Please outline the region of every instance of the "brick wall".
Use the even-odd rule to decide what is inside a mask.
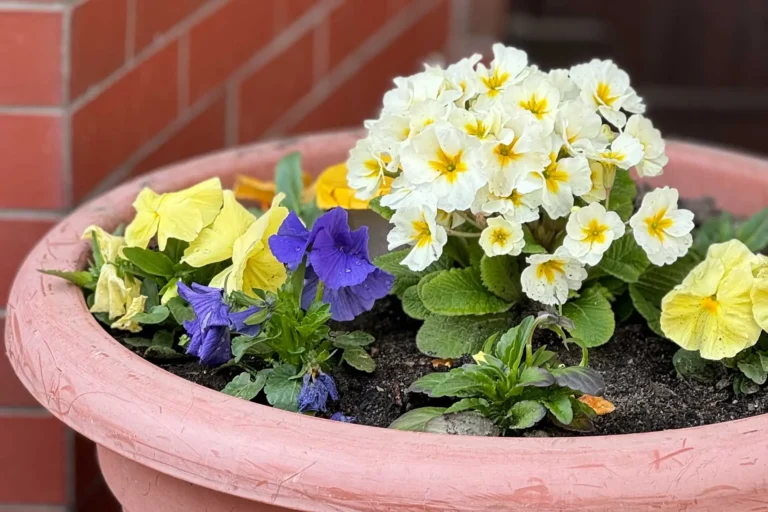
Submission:
[[[77,204],[129,178],[162,165],[213,150],[286,134],[359,125],[365,118],[375,115],[382,95],[396,75],[414,72],[427,57],[461,45],[468,26],[457,13],[467,13],[468,0],[0,0],[0,279],[0,326],[13,274],[26,253],[47,230]],[[16,381],[5,358],[0,358],[0,511],[108,511],[116,509],[98,476],[92,443],[72,433],[43,411]]]

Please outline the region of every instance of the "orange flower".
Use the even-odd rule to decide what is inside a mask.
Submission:
[[[274,181],[267,181],[243,175],[237,175],[233,190],[236,198],[240,200],[246,200],[258,202],[261,208],[265,210],[269,208],[276,194],[276,185]],[[314,187],[310,187],[312,180],[310,174],[302,173],[302,178],[304,186],[303,202],[311,202],[314,196]]]

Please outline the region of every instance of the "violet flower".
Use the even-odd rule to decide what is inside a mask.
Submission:
[[[376,267],[373,272],[369,274],[363,282],[354,286],[342,287],[335,290],[328,287],[324,288],[322,300],[331,305],[331,315],[333,320],[340,321],[351,321],[363,312],[371,310],[376,300],[386,296],[389,292],[394,282],[394,276]],[[319,278],[311,267],[307,269],[301,302],[302,308],[306,310],[316,297]]]
[[[335,421],[347,423],[352,423],[357,419],[353,416],[347,416],[341,412],[335,412],[330,418],[330,420]]]
[[[327,409],[327,402],[329,397],[333,400],[339,400],[339,395],[335,383],[332,377],[319,370],[317,376],[313,376],[311,371],[304,375],[302,388],[298,396],[298,404],[300,412],[307,412],[311,411],[318,412],[325,412]]]

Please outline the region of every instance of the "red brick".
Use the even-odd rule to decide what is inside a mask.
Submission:
[[[292,129],[289,133],[297,133],[347,127],[361,127],[363,120],[378,116],[384,93],[393,87],[392,80],[396,76],[412,74],[420,69],[422,63],[430,54],[443,50],[447,41],[450,5],[446,2],[442,2],[406,31],[383,51],[368,62],[354,75],[333,92],[327,99]]]
[[[10,417],[0,418],[0,492],[0,501],[21,504],[66,504],[66,437],[64,424],[54,417],[43,417]]]
[[[276,16],[276,30],[279,31],[290,25],[307,12],[312,7],[320,3],[319,0],[292,0],[288,1],[279,1],[276,6],[277,11]]]
[[[193,102],[216,87],[271,40],[275,1],[285,0],[232,0],[190,30],[190,97]]]
[[[75,200],[79,201],[99,182],[137,150],[176,118],[178,111],[178,43],[173,43],[143,62],[98,96],[77,111],[73,117],[73,171]]]
[[[313,79],[313,33],[308,33],[291,47],[273,59],[265,66],[256,72],[243,82],[240,89],[239,102],[240,121],[239,131],[240,143],[256,140],[278,120],[292,106],[312,89]]]
[[[222,148],[226,145],[225,138],[225,102],[223,96],[198,115],[163,145],[140,162],[132,172],[132,176],[142,174],[168,164]]]
[[[8,359],[5,355],[5,349],[0,356],[0,407],[35,407],[39,405],[37,401],[29,394],[15,375]],[[0,317],[0,339],[4,339],[5,319]]]
[[[205,3],[206,0],[175,0],[171,1],[145,0],[136,0],[136,16],[135,49],[137,53],[153,42],[153,40],[181,21]]]
[[[0,187],[0,208],[22,208],[59,209],[65,207],[62,177],[63,143],[62,138],[62,121],[59,116],[15,115],[0,115],[0,154],[3,169],[8,169],[3,173],[3,183]]]
[[[331,13],[329,19],[329,65],[331,70],[365,41],[375,34],[387,21],[388,7],[386,1],[354,0],[349,0]]]
[[[0,104],[11,105],[58,105],[62,102],[61,41],[61,14],[53,12],[24,12],[0,11],[0,63],[2,63],[0,75]]]
[[[90,0],[76,7],[72,15],[72,36],[71,63],[72,69],[69,82],[70,98],[77,98],[91,86],[96,84],[120,68],[125,61],[125,49],[128,0]]]
[[[17,270],[27,255],[37,242],[56,222],[55,220],[41,219],[24,219],[12,220],[0,220],[0,253],[2,257],[0,261],[0,308],[4,308],[7,303],[8,295]]]

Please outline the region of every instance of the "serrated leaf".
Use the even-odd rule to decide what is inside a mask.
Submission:
[[[480,263],[480,269],[482,282],[486,288],[497,296],[510,303],[516,303],[521,299],[522,292],[519,267],[516,258],[508,255],[490,257],[484,255]]]
[[[40,270],[41,273],[61,278],[66,280],[82,288],[87,288],[95,284],[96,280],[90,272],[86,271],[74,271],[70,272],[66,271],[48,270]]]
[[[519,386],[547,387],[554,384],[555,380],[552,374],[544,368],[536,367],[526,367],[522,371],[518,381]]]
[[[627,283],[633,283],[638,281],[642,273],[649,267],[650,263],[644,251],[636,242],[631,234],[627,234],[618,240],[614,241],[599,263],[598,267],[607,273],[616,277]]]
[[[493,422],[482,414],[476,411],[463,411],[456,413],[448,414],[447,412],[440,416],[434,418],[427,423],[424,430],[426,432],[440,434],[472,436],[498,436],[500,432]]]
[[[507,329],[512,322],[508,315],[495,315],[460,317],[450,317],[434,315],[427,318],[419,330],[416,338],[417,346],[422,353],[434,357],[446,359],[460,357],[467,354],[473,354],[477,352],[487,338],[495,332]]]
[[[423,320],[432,314],[424,305],[419,295],[418,288],[420,286],[416,285],[408,288],[403,294],[401,300],[404,313],[410,317],[419,320]]]
[[[301,156],[299,152],[292,152],[278,161],[275,174],[276,193],[285,193],[285,199],[282,204],[298,214],[301,210],[301,205],[303,186],[301,167]]]
[[[147,325],[152,325],[159,324],[166,320],[170,313],[169,309],[165,306],[158,305],[153,307],[147,312],[137,314],[131,320],[137,323]]]
[[[223,393],[250,401],[257,396],[259,392],[263,389],[269,374],[264,371],[260,371],[255,377],[248,372],[243,372],[232,379],[222,390]]]
[[[406,431],[412,431],[421,432],[425,431],[426,426],[428,422],[437,417],[442,415],[446,408],[442,407],[422,407],[407,412],[390,424],[389,428]]]
[[[191,321],[195,319],[195,315],[193,309],[184,300],[179,297],[175,297],[168,301],[166,305],[174,319],[179,325],[183,325],[185,321]]]
[[[163,253],[136,247],[126,247],[122,250],[125,258],[129,261],[148,274],[167,278],[171,278],[174,274],[174,263]]]
[[[741,241],[753,252],[760,252],[768,246],[768,207],[754,215],[748,220],[740,226],[737,232],[737,238]]]
[[[525,225],[523,227],[524,236],[524,240],[525,244],[522,250],[523,253],[528,254],[544,254],[548,252],[544,247],[540,245],[533,235],[529,227]]]
[[[564,396],[553,400],[544,400],[543,404],[556,419],[561,423],[566,425],[571,423],[573,419],[573,410],[569,396]]]
[[[509,428],[518,430],[532,427],[547,415],[545,407],[536,401],[525,400],[516,403],[511,407],[508,414],[509,421]]]
[[[613,336],[615,329],[615,319],[609,302],[599,291],[589,287],[580,296],[569,301],[563,307],[563,315],[573,322],[573,328],[567,329],[572,336],[579,339],[587,347],[595,347],[606,343]]]
[[[386,220],[390,220],[396,211],[388,207],[381,205],[382,196],[378,196],[371,199],[368,205],[369,209],[376,213]]]
[[[399,297],[410,287],[418,284],[422,277],[438,270],[444,270],[451,267],[452,263],[449,257],[444,255],[437,261],[428,266],[425,270],[417,272],[411,270],[400,262],[407,256],[411,249],[409,248],[387,253],[374,259],[374,265],[391,274],[396,278],[392,290],[389,292]]]
[[[407,391],[413,393],[424,393],[429,395],[435,387],[441,384],[449,378],[450,378],[449,372],[438,372],[425,375],[412,383],[409,387]]]
[[[369,373],[373,372],[375,370],[376,364],[369,354],[362,348],[358,346],[352,346],[345,349],[343,353],[343,358],[346,363],[358,370]]]
[[[297,378],[297,371],[296,367],[290,364],[281,364],[274,368],[267,378],[264,388],[268,403],[277,408],[294,412],[298,410],[298,396],[302,386],[302,380]]]
[[[453,269],[442,273],[424,285],[421,290],[421,297],[425,307],[433,313],[449,316],[474,315],[482,315],[507,311],[512,305],[488,291],[483,284],[480,275],[480,269],[473,267],[462,269]]]
[[[592,369],[578,366],[573,367],[557,368],[550,371],[558,385],[585,394],[597,396],[601,396],[605,390],[605,383],[603,377],[599,373]]]
[[[624,222],[628,221],[634,210],[634,202],[637,191],[637,186],[627,170],[617,169],[614,184],[611,192],[609,210],[615,211]]]

